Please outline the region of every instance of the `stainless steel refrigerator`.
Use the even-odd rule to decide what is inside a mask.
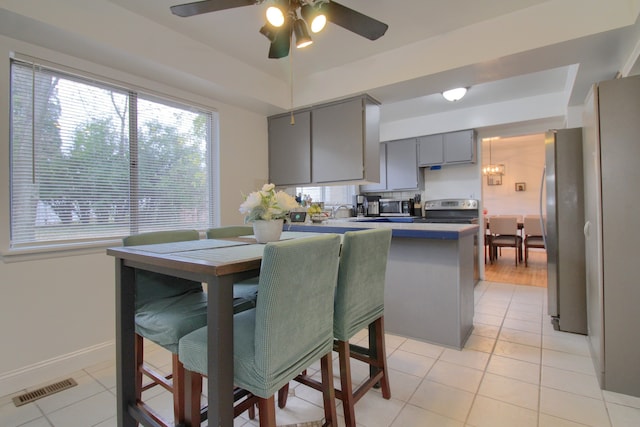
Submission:
[[[584,221],[583,174],[582,149],[582,128],[549,131],[545,136],[545,173],[541,200],[546,189],[546,222],[543,226],[547,256],[548,313],[556,330],[582,334],[587,334],[587,313],[585,267],[585,253],[583,227]]]
[[[600,385],[603,389],[640,397],[640,280],[638,276],[638,245],[640,241],[640,228],[639,224],[640,202],[640,75],[598,83],[593,89],[585,104],[584,135],[585,218],[584,229],[586,240],[588,320],[590,346]]]

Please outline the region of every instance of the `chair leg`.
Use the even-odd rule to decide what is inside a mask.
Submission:
[[[275,400],[274,395],[266,399],[262,398],[258,398],[259,422],[259,427],[276,427],[275,406]]]
[[[333,384],[333,372],[331,352],[322,357],[321,362],[321,372],[323,388],[323,404],[325,416],[325,425],[334,427],[338,425],[335,401],[335,392]]]
[[[278,407],[282,409],[285,408],[288,396],[289,388],[289,382],[282,387],[282,388],[278,390]]]
[[[382,377],[380,380],[380,384],[382,391],[383,398],[387,399],[387,400],[391,398],[391,394],[388,375],[385,344],[384,333],[384,317],[380,316],[374,323],[375,335],[375,352],[372,356],[376,359],[377,367],[376,371],[382,371]]]
[[[341,399],[343,403],[343,409],[345,420],[345,425],[348,427],[356,427],[354,406],[355,404],[355,400],[353,394],[353,388],[351,375],[350,358],[350,347],[348,341],[341,341],[337,340],[336,344],[339,360],[340,373],[341,391]]]
[[[173,384],[173,396],[174,412],[175,424],[178,425],[183,423],[185,419],[185,389],[184,384],[185,370],[183,365],[179,359],[178,354],[172,354]]]
[[[202,393],[202,375],[192,371],[184,370],[184,398],[188,405],[185,411],[184,424],[188,427],[200,427],[201,423],[201,416],[200,397]]]

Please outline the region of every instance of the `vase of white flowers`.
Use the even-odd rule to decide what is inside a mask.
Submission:
[[[282,231],[283,223],[290,211],[299,206],[294,197],[282,191],[275,191],[275,185],[270,183],[263,185],[262,189],[258,191],[250,193],[245,200],[240,206],[240,212],[245,214],[245,223],[252,222],[254,230],[255,237],[258,243],[265,243],[279,240]]]

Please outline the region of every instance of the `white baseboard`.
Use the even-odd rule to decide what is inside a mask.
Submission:
[[[70,375],[80,370],[104,361],[115,360],[115,341],[112,340],[63,355],[28,366],[4,373],[0,373],[0,396],[5,396],[18,393]]]

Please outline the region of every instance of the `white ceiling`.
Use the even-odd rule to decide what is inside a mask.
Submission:
[[[173,16],[168,8],[181,0],[32,0],[10,1],[0,0],[0,33],[75,54],[82,48],[86,59],[108,63],[126,60],[129,70],[143,73],[152,66],[157,78],[163,78],[184,89],[193,91],[267,115],[365,92],[382,102],[385,121],[395,120],[549,94],[559,95],[566,107],[582,104],[589,88],[595,82],[612,78],[620,71],[633,74],[640,32],[637,22],[640,0],[399,0],[342,0],[338,2],[390,25],[387,34],[373,42],[330,23],[320,35],[314,35],[314,44],[283,59],[267,59],[269,41],[257,31],[264,23],[263,12],[266,5],[254,5],[186,18]],[[457,86],[470,86],[469,94],[458,103],[445,103],[439,92]],[[291,102],[291,74],[295,101]]]

